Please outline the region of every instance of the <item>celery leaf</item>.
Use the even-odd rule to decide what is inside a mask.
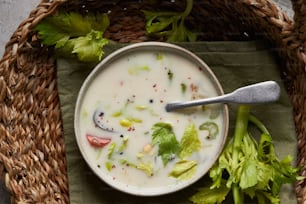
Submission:
[[[199,191],[191,197],[190,196],[190,201],[194,202],[192,203],[207,204],[221,204],[225,199],[228,194],[229,194],[230,190],[230,189],[225,186],[225,185],[223,185],[218,188],[212,189],[208,187],[206,187],[199,189]]]
[[[45,18],[33,29],[38,32],[38,35],[42,43],[48,46],[54,46],[57,56],[62,56],[66,57],[77,56],[80,61],[100,61],[104,53],[103,52],[102,47],[108,43],[108,40],[103,38],[103,33],[108,27],[110,22],[108,16],[105,14],[95,14],[89,13],[85,15],[80,14],[75,12],[61,12],[61,11],[56,14]]]
[[[146,20],[146,30],[148,34],[164,37],[166,37],[168,42],[180,42],[189,41],[191,42],[196,41],[197,35],[193,32],[188,29],[185,24],[185,19],[190,13],[192,9],[193,5],[193,0],[187,0],[185,10],[182,12],[160,11],[148,11],[144,10],[143,12],[145,16]]]
[[[289,183],[293,183],[298,180],[306,178],[298,176],[299,168],[291,166],[292,157],[289,155],[282,160],[278,159],[274,147],[271,136],[264,125],[254,116],[250,116],[248,106],[243,105],[239,107],[236,123],[234,137],[230,138],[218,159],[209,172],[211,180],[209,187],[206,186],[189,199],[195,203],[220,203],[226,195],[221,193],[232,191],[233,199],[236,204],[244,203],[244,196],[246,195],[252,199],[257,199],[257,203],[271,203],[275,204],[280,202],[279,194],[282,184]],[[248,126],[248,122],[252,122],[261,132],[261,136],[258,143],[249,133]],[[217,191],[221,191],[220,195]]]
[[[175,164],[173,169],[170,173],[169,175],[178,179],[182,179],[182,180],[186,179],[190,179],[196,172],[197,166],[197,162],[195,161],[184,160],[180,160]]]
[[[102,37],[102,32],[98,31],[91,31],[91,32],[86,35],[86,36],[75,38],[71,40],[74,45],[72,52],[72,53],[76,54],[79,60],[84,62],[97,61],[101,60],[104,53],[103,49],[102,49],[107,43],[108,45],[108,40]]]
[[[180,142],[182,149],[179,155],[182,159],[192,155],[193,152],[199,151],[201,147],[201,143],[199,139],[197,130],[194,124],[192,123],[188,125],[185,130],[182,138]]]
[[[153,130],[152,135],[152,140],[153,145],[158,145],[158,156],[161,156],[164,165],[168,165],[166,164],[171,160],[181,151],[181,147],[175,136],[175,135],[170,124],[161,122],[153,125],[152,130]]]
[[[133,167],[134,168],[142,171],[149,177],[153,176],[153,167],[151,163],[146,163],[142,162],[138,164],[133,163],[124,159],[119,162],[124,165],[124,164],[130,167]]]

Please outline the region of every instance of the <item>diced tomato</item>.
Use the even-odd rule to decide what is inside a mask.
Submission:
[[[101,148],[105,146],[111,142],[111,139],[109,138],[103,138],[95,136],[88,134],[87,133],[86,137],[91,146],[99,148]]]

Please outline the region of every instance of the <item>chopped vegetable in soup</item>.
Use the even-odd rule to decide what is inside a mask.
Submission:
[[[168,102],[192,100],[201,98],[210,97],[218,95],[217,91],[210,79],[205,75],[203,69],[191,61],[176,54],[161,51],[154,53],[145,50],[144,52],[133,52],[110,63],[97,75],[86,92],[81,107],[81,113],[87,112],[80,116],[81,134],[84,135],[83,142],[87,144],[85,150],[89,160],[95,163],[98,169],[117,181],[129,186],[144,187],[148,188],[169,185],[176,185],[194,178],[209,168],[219,151],[219,146],[223,143],[224,126],[223,105],[211,105],[188,108],[174,112],[167,112],[164,107]]]

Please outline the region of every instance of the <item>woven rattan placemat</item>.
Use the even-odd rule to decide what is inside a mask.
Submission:
[[[204,60],[212,69],[220,80],[225,92],[229,92],[240,86],[266,80],[275,80],[281,85],[282,93],[280,100],[276,103],[270,104],[252,106],[251,111],[265,123],[270,131],[273,137],[278,155],[282,158],[289,154],[296,158],[296,138],[292,115],[292,108],[288,97],[282,84],[279,74],[277,60],[273,54],[265,44],[265,42],[252,41],[250,42],[203,42],[183,44],[178,44],[192,51]],[[64,126],[68,165],[68,174],[71,203],[147,203],[186,203],[188,199],[198,188],[203,186],[203,179],[190,187],[177,193],[165,196],[150,198],[137,197],[125,194],[111,188],[101,181],[91,171],[88,167],[80,154],[74,137],[73,126],[73,117],[75,101],[80,87],[83,81],[94,66],[94,64],[85,64],[74,61],[58,59],[58,82]],[[284,186],[285,189],[281,192],[282,203],[296,203],[296,198],[293,186]],[[230,126],[232,133],[237,105],[230,105],[230,115],[231,119]],[[113,45],[109,47],[107,52],[117,49],[123,45]]]

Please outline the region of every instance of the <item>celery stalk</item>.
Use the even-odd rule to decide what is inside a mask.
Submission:
[[[232,165],[233,169],[237,169],[239,164],[239,152],[240,150],[243,137],[247,134],[248,121],[250,109],[250,107],[246,105],[241,105],[240,107],[239,105],[237,116],[235,130],[234,134],[233,151],[232,157],[233,159]],[[232,189],[234,201],[235,204],[242,204],[244,200],[243,195],[240,191],[237,183],[234,183]]]

